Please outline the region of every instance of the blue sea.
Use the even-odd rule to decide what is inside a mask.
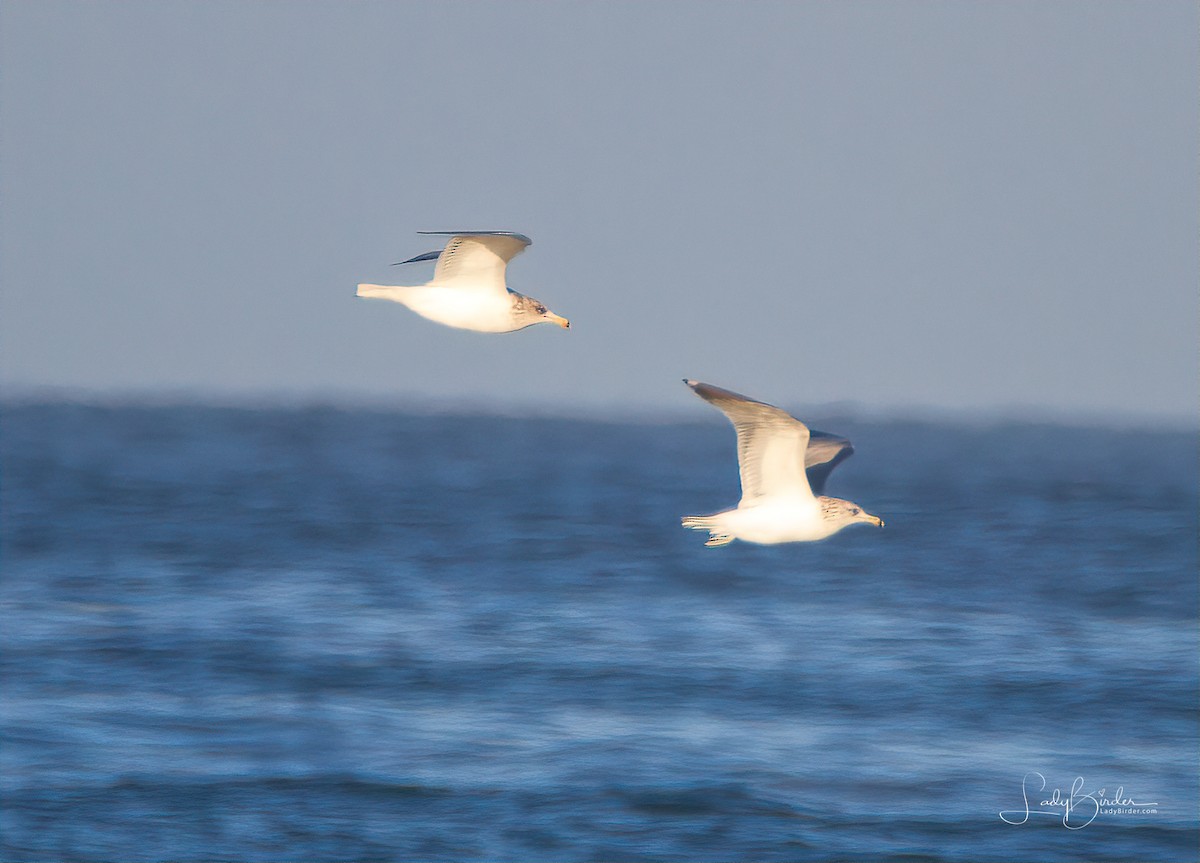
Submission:
[[[813,427],[851,437],[858,453],[835,471],[828,489],[886,518],[886,529],[857,525],[822,543],[709,549],[678,520],[737,502],[733,429],[702,404],[694,422],[611,422],[314,407],[240,408],[169,404],[142,406],[9,401],[0,407],[3,527],[0,590],[0,860],[845,861],[1195,861],[1198,851],[1198,442],[1195,432],[992,422],[928,422],[812,416]]]

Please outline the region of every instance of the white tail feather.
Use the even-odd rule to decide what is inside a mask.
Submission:
[[[710,536],[704,545],[710,547],[715,547],[727,545],[735,539],[732,535],[722,532],[718,526],[716,517],[710,516],[688,516],[681,519],[682,526],[689,529],[700,530],[709,530]]]

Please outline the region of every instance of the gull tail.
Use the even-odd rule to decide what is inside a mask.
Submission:
[[[409,300],[412,296],[413,286],[387,286],[371,284],[358,284],[356,291],[356,296],[366,298],[379,298],[393,301],[407,305]]]
[[[710,547],[717,547],[730,544],[734,539],[732,535],[722,532],[718,524],[718,519],[714,516],[686,516],[681,519],[682,526],[689,529],[700,530],[709,530],[710,536],[704,545]]]

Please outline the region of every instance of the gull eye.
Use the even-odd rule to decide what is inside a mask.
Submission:
[[[547,310],[545,306],[539,304],[535,306],[536,311],[540,314],[545,314]]]
[[[856,515],[860,513],[861,511],[860,509],[856,507],[852,507],[850,511],[852,515]]]

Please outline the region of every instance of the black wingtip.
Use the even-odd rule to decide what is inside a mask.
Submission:
[[[424,261],[435,260],[439,258],[442,252],[440,249],[418,255],[400,262],[393,262],[392,266]]]

